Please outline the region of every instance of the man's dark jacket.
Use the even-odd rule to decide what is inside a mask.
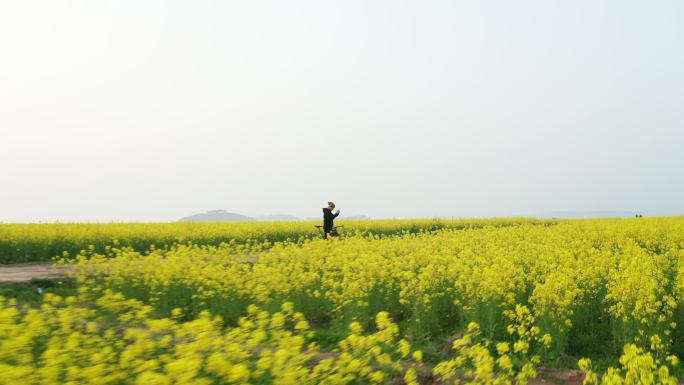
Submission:
[[[333,228],[333,224],[334,218],[336,218],[339,214],[339,212],[334,214],[333,214],[331,209],[327,208],[323,208],[324,230],[329,232]]]

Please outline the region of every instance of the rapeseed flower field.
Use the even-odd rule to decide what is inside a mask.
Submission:
[[[107,246],[116,247],[129,247],[143,251],[153,247],[160,248],[181,242],[189,242],[205,245],[218,245],[225,242],[274,242],[314,237],[318,235],[314,225],[321,224],[316,221],[298,221],[296,222],[243,222],[209,223],[203,222],[149,223],[60,223],[38,224],[0,224],[0,264],[9,263],[21,263],[39,261],[50,261],[52,257],[66,252],[73,255],[87,248],[102,253]],[[358,221],[341,219],[338,223],[344,225],[346,233],[381,234],[388,235],[406,232],[416,232],[446,228],[461,229],[488,226],[505,226],[521,223],[549,223],[549,221],[538,220],[527,218],[514,218],[510,219],[417,219]]]
[[[525,219],[473,221],[467,226],[443,225],[408,231],[405,223],[379,222],[380,231],[372,231],[373,222],[362,224],[369,227],[329,241],[310,236],[278,240],[253,236],[216,243],[185,240],[144,248],[105,242],[76,254],[67,251],[59,263],[67,264],[78,289],[73,295],[59,296],[47,293],[39,305],[24,304],[11,298],[0,298],[0,384],[523,384],[537,376],[541,367],[580,368],[585,374],[585,384],[676,384],[681,372],[678,362],[684,353],[684,306],[684,218],[662,218],[537,221]]]

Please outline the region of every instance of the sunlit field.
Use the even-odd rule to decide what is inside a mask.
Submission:
[[[5,297],[0,308],[0,384],[493,384],[522,384],[537,376],[542,368],[581,369],[586,375],[585,383],[624,384],[674,384],[683,373],[677,363],[684,353],[684,249],[684,217],[539,221],[533,219],[349,221],[340,238],[321,240],[310,222],[223,224],[0,225],[0,258],[5,262],[45,260],[57,255],[73,277],[61,290],[45,290],[35,302]]]

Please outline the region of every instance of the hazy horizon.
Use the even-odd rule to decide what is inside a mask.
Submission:
[[[518,216],[555,212],[631,211],[649,215],[684,215],[684,49],[684,2],[588,1],[373,2],[181,1],[11,1],[0,2],[0,173],[0,222],[173,221],[188,215],[219,209],[251,216],[289,214],[302,218],[317,217],[326,201],[334,200],[344,215],[367,215],[374,218]]]
[[[481,219],[514,218],[561,219],[621,218],[633,218],[635,214],[639,214],[646,218],[656,218],[684,216],[682,212],[669,213],[665,212],[646,212],[635,210],[618,210],[614,211],[554,211],[534,213],[524,213],[508,215],[472,216],[418,216],[406,217],[396,216],[372,217],[357,213],[352,213],[348,215],[340,215],[337,220],[380,220],[403,219]],[[46,224],[61,223],[65,224],[74,223],[97,223],[101,224],[112,223],[160,223],[183,222],[203,222],[199,220],[187,220],[187,218],[214,210],[203,211],[184,216],[163,220],[104,220],[98,219],[82,221],[78,220],[44,220],[22,221],[0,221],[0,224]],[[227,220],[223,222],[244,222],[253,223],[267,221],[281,222],[286,220],[281,218],[273,219],[265,218],[283,215],[291,216],[287,213],[277,213],[262,215],[253,215],[224,210],[231,214],[236,214],[251,218],[251,221]],[[305,217],[293,216],[292,221],[312,221],[321,220],[321,216],[312,215]],[[208,220],[208,222],[222,222],[217,220]]]

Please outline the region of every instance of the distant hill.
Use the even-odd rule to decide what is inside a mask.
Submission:
[[[371,218],[365,215],[363,215],[345,216],[344,214],[342,214],[335,220],[370,220]],[[322,213],[320,217],[309,217],[305,219],[309,221],[322,220]]]
[[[215,210],[204,213],[197,214],[182,218],[178,221],[183,222],[251,222],[256,220],[250,217],[235,213],[228,212],[224,210]]]
[[[274,214],[276,215],[257,216],[253,218],[257,221],[298,221],[301,219],[299,218],[291,215],[285,214]]]
[[[300,221],[303,219],[287,214],[277,214],[251,217],[236,213],[228,212],[224,210],[215,210],[204,213],[196,214],[179,219],[179,222],[242,222],[265,221]],[[366,220],[371,219],[367,216],[363,215],[347,216],[342,215],[337,219],[344,220]],[[311,218],[307,218],[303,220],[322,220],[322,214],[321,217]]]

